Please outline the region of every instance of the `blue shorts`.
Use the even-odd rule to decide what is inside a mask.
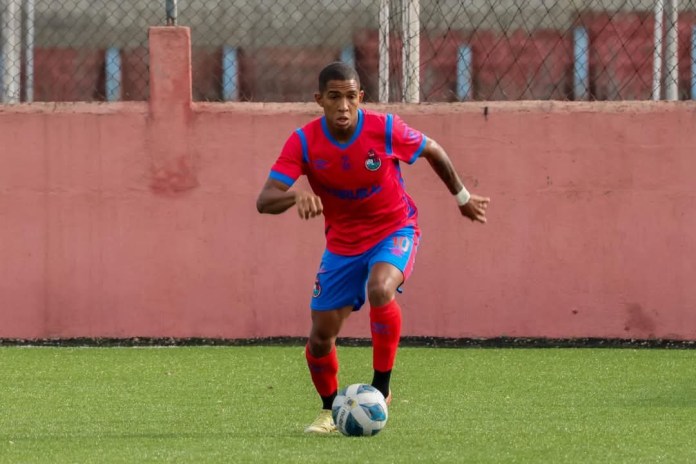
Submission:
[[[412,270],[417,250],[420,234],[412,227],[405,227],[395,232],[362,254],[351,256],[338,255],[326,250],[323,255],[320,267],[315,280],[312,299],[310,306],[312,310],[333,310],[353,305],[354,310],[359,310],[366,301],[366,286],[370,271],[376,262],[384,262],[394,265],[404,274],[404,282],[408,278]]]

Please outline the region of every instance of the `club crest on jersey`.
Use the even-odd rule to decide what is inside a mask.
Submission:
[[[365,162],[365,167],[370,171],[374,171],[378,170],[381,166],[381,159],[377,155],[373,149],[370,149],[367,154],[367,158]]]
[[[321,287],[318,277],[315,281],[312,294],[313,298],[316,298],[320,296],[321,292]]]

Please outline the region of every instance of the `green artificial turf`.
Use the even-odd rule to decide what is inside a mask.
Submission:
[[[571,349],[459,349],[401,348],[392,382],[394,398],[387,427],[375,437],[350,438],[337,434],[327,437],[305,436],[302,429],[317,415],[320,404],[309,379],[302,346],[241,347],[89,348],[0,347],[0,463],[134,463],[157,462],[206,463],[408,463],[412,462],[531,463],[696,463],[696,350]],[[339,347],[341,385],[371,381],[371,349],[356,347]]]

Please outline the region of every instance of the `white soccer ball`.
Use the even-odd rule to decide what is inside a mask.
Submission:
[[[388,411],[385,399],[381,392],[370,385],[364,384],[352,384],[338,392],[332,406],[332,413],[334,421],[339,431],[346,436],[373,436],[383,429],[388,419]]]

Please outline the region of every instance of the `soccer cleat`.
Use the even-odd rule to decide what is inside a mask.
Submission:
[[[331,410],[322,410],[312,424],[307,427],[304,431],[305,433],[320,434],[328,434],[338,431],[334,423]]]
[[[391,406],[390,405],[392,401],[392,394],[391,389],[390,389],[388,394],[386,398],[385,397],[385,402],[387,406]]]

